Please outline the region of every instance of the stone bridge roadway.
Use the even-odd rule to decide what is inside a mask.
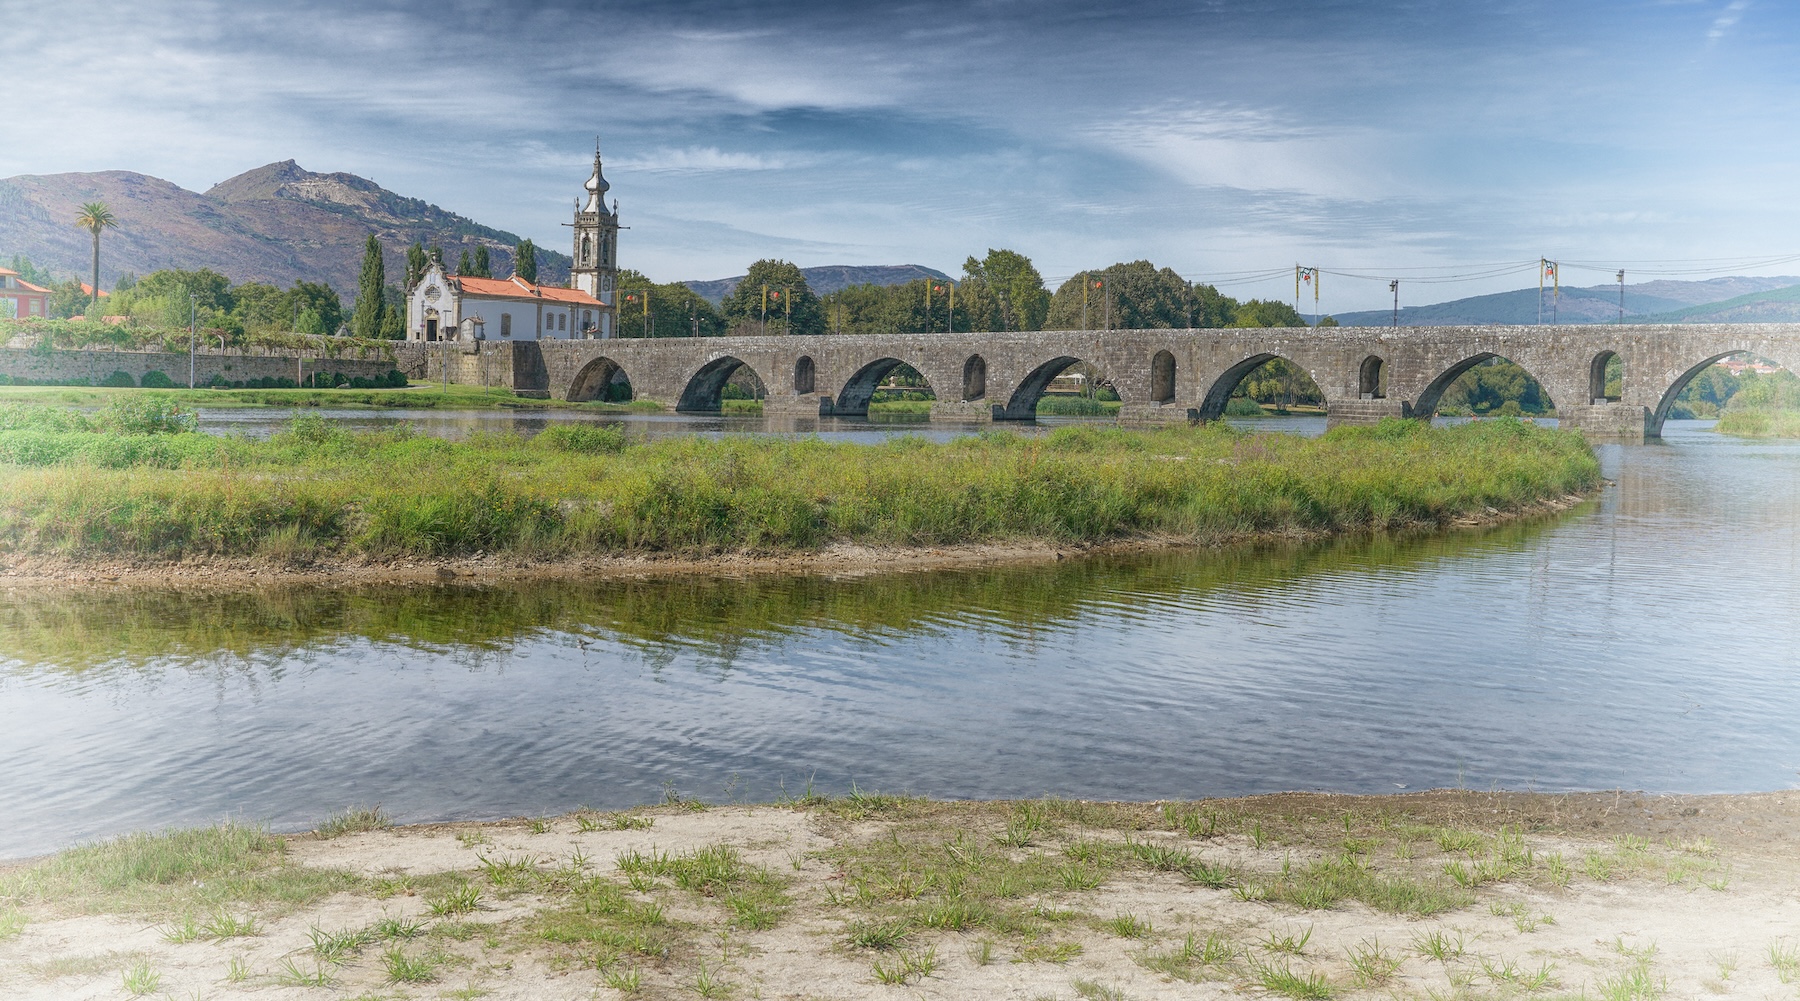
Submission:
[[[1439,327],[1182,329],[885,335],[843,335],[449,343],[410,342],[398,347],[402,366],[414,377],[439,379],[448,360],[450,381],[510,387],[522,394],[578,401],[593,399],[622,371],[637,398],[664,402],[683,412],[717,411],[727,379],[743,365],[766,387],[765,414],[818,416],[864,416],[875,387],[901,362],[921,372],[935,393],[931,416],[998,420],[1033,419],[1038,399],[1055,376],[1080,361],[1092,365],[1119,392],[1122,422],[1176,422],[1219,418],[1234,387],[1253,368],[1274,357],[1286,358],[1308,373],[1325,395],[1328,416],[1333,423],[1367,423],[1385,416],[1432,416],[1443,392],[1466,369],[1500,356],[1521,365],[1547,389],[1564,424],[1604,437],[1657,437],[1673,400],[1691,378],[1718,359],[1740,353],[1759,355],[1800,373],[1800,324],[1716,324]],[[1622,361],[1622,393],[1612,399],[1604,395],[1604,370],[1613,354]]]

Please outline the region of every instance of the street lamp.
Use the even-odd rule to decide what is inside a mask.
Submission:
[[[1393,294],[1393,315],[1392,326],[1397,329],[1398,303],[1398,296],[1399,280],[1390,280],[1390,290]]]
[[[194,390],[196,381],[196,354],[197,346],[196,342],[197,332],[197,294],[190,292],[190,381],[189,388]]]

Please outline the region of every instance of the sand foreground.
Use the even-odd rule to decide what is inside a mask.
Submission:
[[[1106,1000],[1171,998],[1796,998],[1800,987],[1800,793],[1660,798],[1626,793],[1551,795],[1442,792],[1373,797],[1301,794],[1159,805],[1075,802],[947,803],[880,795],[763,806],[668,805],[619,813],[359,830],[380,818],[348,817],[318,833],[281,838],[249,832],[246,850],[205,860],[204,838],[187,846],[185,863],[154,859],[165,844],[153,837],[1,871],[0,992],[8,998],[614,998],[1038,998]]]

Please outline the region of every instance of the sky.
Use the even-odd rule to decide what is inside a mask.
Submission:
[[[292,157],[308,170],[356,172],[392,189],[559,249],[598,134],[624,219],[621,262],[661,281],[730,277],[763,256],[811,265],[919,263],[957,274],[965,257],[999,246],[1029,255],[1050,282],[1118,261],[1146,259],[1241,297],[1292,298],[1294,266],[1321,266],[1324,311],[1388,306],[1390,277],[1403,280],[1402,305],[1534,285],[1539,257],[1562,261],[1565,284],[1714,273],[1793,273],[1800,250],[1799,6],[1766,0],[1263,2],[1115,3],[1044,0],[541,3],[416,2],[266,3],[205,0],[0,0],[7,112],[0,114],[0,176],[129,168],[199,190],[250,168]]]

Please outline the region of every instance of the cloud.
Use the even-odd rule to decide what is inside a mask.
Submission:
[[[776,156],[751,153],[723,151],[716,147],[691,147],[683,149],[659,149],[616,160],[613,165],[621,169],[654,173],[687,174],[739,171],[767,171],[793,169],[811,165],[812,158],[792,154]]]
[[[1750,6],[1749,0],[1731,0],[1715,19],[1707,33],[1709,43],[1716,42],[1725,36],[1732,27],[1736,25],[1741,18],[1743,11]]]
[[[1379,161],[1380,137],[1366,129],[1301,125],[1282,114],[1257,108],[1209,107],[1167,107],[1138,110],[1113,121],[1088,127],[1087,135],[1108,149],[1116,150],[1194,186],[1231,188],[1256,192],[1292,191],[1312,196],[1361,199],[1380,196],[1387,186]]]

